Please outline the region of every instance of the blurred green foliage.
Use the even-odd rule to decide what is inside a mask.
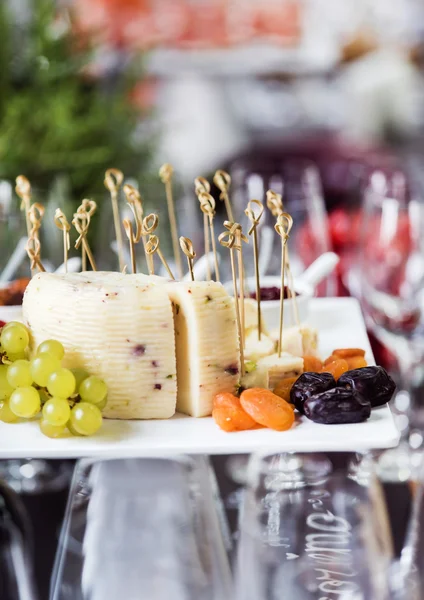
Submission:
[[[32,0],[29,19],[18,20],[14,17],[7,2],[0,0],[0,178],[13,180],[21,172],[29,178],[34,188],[46,193],[54,188],[56,181],[66,179],[71,201],[78,202],[86,196],[98,199],[104,195],[103,179],[105,169],[112,166],[122,169],[126,174],[139,177],[150,155],[146,142],[136,135],[136,127],[140,119],[140,110],[129,101],[129,95],[134,82],[134,72],[140,80],[140,65],[127,64],[125,69],[116,69],[106,77],[96,79],[88,67],[93,64],[94,49],[76,35],[71,16],[68,12],[59,14],[55,0]]]

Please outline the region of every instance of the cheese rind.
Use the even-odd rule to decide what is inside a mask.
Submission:
[[[31,329],[34,348],[47,339],[56,339],[64,345],[65,351],[64,366],[69,368],[82,367],[90,373],[103,378],[108,387],[108,402],[103,412],[106,418],[134,419],[169,418],[174,414],[176,403],[176,373],[175,344],[172,307],[168,296],[147,282],[141,283],[136,276],[117,273],[87,272],[76,274],[56,274],[40,273],[32,279],[26,290],[23,303],[24,320]]]
[[[240,376],[240,359],[234,302],[221,283],[212,281],[192,282],[169,282],[165,279],[160,281],[155,277],[154,284],[165,289],[174,307],[174,314],[177,366],[177,410],[195,417],[207,416],[211,414],[214,396],[222,392],[234,392],[237,388]],[[152,281],[147,275],[136,275],[142,281]]]

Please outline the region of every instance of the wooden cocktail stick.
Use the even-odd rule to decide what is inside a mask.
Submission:
[[[234,222],[233,214],[229,197],[229,188],[231,184],[231,179],[230,175],[226,172],[222,170],[217,170],[214,176],[213,181],[220,191],[220,199],[224,201],[226,209],[227,215],[229,221]]]
[[[300,323],[296,293],[294,287],[294,281],[290,265],[289,250],[287,246],[286,253],[286,265],[289,283],[287,287],[289,296],[292,301],[293,312],[294,320],[298,327],[300,327]],[[268,190],[266,194],[267,207],[271,211],[272,215],[276,218],[283,213],[283,206],[282,195],[272,190]]]
[[[181,236],[179,239],[181,249],[187,258],[189,273],[192,281],[194,281],[193,261],[196,256],[192,242],[189,238]]]
[[[110,192],[112,205],[115,233],[118,251],[119,267],[120,271],[122,271],[124,264],[124,255],[123,240],[119,210],[118,201],[119,190],[122,184],[124,177],[122,171],[112,168],[106,171],[104,183],[109,192]]]
[[[69,272],[68,271],[68,264],[67,266],[68,258],[68,254],[70,247],[70,236],[69,232],[71,228],[71,226],[67,220],[66,216],[60,208],[57,208],[55,212],[54,218],[54,222],[57,227],[62,231],[63,235],[63,245],[64,259],[65,273]]]
[[[183,277],[183,271],[178,239],[177,225],[174,201],[172,191],[172,181],[173,169],[171,165],[166,163],[159,169],[159,175],[165,187],[168,209],[168,213],[170,225],[172,242],[174,257],[178,275],[180,279]]]
[[[258,338],[259,342],[261,339],[262,320],[261,313],[261,293],[260,282],[259,265],[258,242],[258,238],[257,227],[264,211],[264,206],[259,200],[251,200],[245,210],[245,214],[251,222],[251,226],[248,232],[248,234],[253,236],[254,269],[255,271],[256,296],[257,304],[257,316]],[[260,209],[256,214],[254,210],[254,205]]]
[[[77,250],[81,245],[84,252],[82,253],[83,257],[83,263],[85,257],[87,255],[93,272],[97,270],[95,261],[87,240],[86,237],[88,233],[91,217],[95,210],[95,201],[83,201],[82,205],[78,209],[74,216],[72,222],[79,235],[78,239],[76,240],[75,247]],[[84,264],[83,269],[84,271]]]
[[[209,257],[210,245],[209,238],[208,217],[206,213],[202,211],[203,213],[204,242],[204,248],[206,259],[206,274],[207,280],[211,280],[211,270],[209,262]],[[202,199],[200,197],[201,193],[210,193],[210,184],[205,178],[201,177],[197,177],[194,182],[195,184],[195,191],[200,204]]]
[[[161,261],[168,273],[168,274],[172,280],[176,280],[175,279],[165,258],[159,247],[159,240],[158,236],[154,235],[150,235],[148,241],[146,245],[146,251],[153,257],[154,253],[157,253]]]
[[[242,378],[245,374],[244,353],[244,348],[241,324],[240,309],[235,264],[234,253],[234,249],[236,249],[236,235],[231,229],[219,234],[218,240],[221,245],[229,249],[230,253],[231,268],[232,274],[234,299],[235,305],[236,319],[239,341],[239,347]]]
[[[30,237],[31,227],[31,223],[29,219],[29,212],[31,204],[31,186],[29,181],[24,175],[19,175],[16,179],[16,185],[15,190],[17,194],[21,200],[21,204],[20,209],[25,212],[26,226],[27,232],[27,236]]]
[[[240,308],[241,330],[241,339],[244,349],[245,343],[245,307],[244,300],[245,296],[244,291],[244,282],[245,276],[243,259],[242,248],[242,242],[248,243],[248,239],[242,232],[242,226],[238,223],[233,223],[229,221],[224,221],[224,227],[232,233],[235,237],[234,249],[238,252],[238,269],[239,289],[241,305]]]
[[[41,245],[39,237],[39,232],[45,211],[44,206],[38,203],[33,203],[28,210],[28,218],[30,225],[30,231],[26,247],[27,254],[31,260],[31,264],[30,266],[32,277],[36,267],[40,271],[45,271],[40,259],[41,251]]]
[[[147,244],[148,240],[147,237],[154,232],[157,228],[159,220],[158,215],[154,213],[150,213],[150,214],[143,218],[141,234],[146,241],[144,248],[149,274],[154,274],[154,268],[153,255],[147,251]]]
[[[282,337],[284,313],[284,285],[286,261],[286,247],[293,221],[291,216],[287,213],[283,213],[278,216],[275,228],[276,231],[281,238],[282,255],[281,256],[281,278],[280,301],[279,339],[278,346],[278,357],[281,357],[282,349]]]
[[[199,195],[200,206],[203,213],[207,216],[209,224],[210,232],[210,237],[214,256],[215,272],[215,280],[219,282],[220,280],[218,259],[215,238],[213,221],[215,214],[215,200],[209,193],[205,192],[201,192]]]
[[[78,207],[77,212],[80,216],[81,225],[83,229],[87,226],[87,221],[93,216],[97,209],[97,205],[95,201],[87,199],[83,199],[82,204]],[[87,271],[87,255],[84,243],[82,244],[82,272]]]

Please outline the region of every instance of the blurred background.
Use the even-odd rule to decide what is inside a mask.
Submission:
[[[62,262],[62,238],[52,219],[58,206],[70,217],[83,198],[93,198],[100,207],[91,227],[91,243],[100,269],[117,269],[117,259],[111,246],[114,236],[111,203],[103,182],[106,168],[121,168],[127,181],[140,188],[146,212],[158,211],[161,221],[161,245],[172,263],[164,188],[158,176],[159,166],[168,161],[174,169],[173,187],[180,233],[192,238],[199,257],[202,253],[202,217],[194,191],[194,178],[201,175],[212,181],[216,169],[225,169],[231,176],[231,202],[240,221],[250,198],[263,201],[269,187],[282,194],[286,208],[294,217],[290,257],[297,276],[323,252],[334,251],[341,257],[335,274],[316,290],[319,295],[354,295],[360,299],[378,362],[388,368],[400,383],[395,409],[409,450],[422,449],[424,424],[421,406],[423,398],[424,216],[424,3],[419,0],[144,0],[0,0],[0,269],[2,273],[26,228],[14,189],[16,176],[24,173],[31,182],[34,200],[42,202],[46,209],[42,232],[42,259],[56,269]],[[46,571],[55,548],[55,528],[62,517],[64,494],[59,500],[48,500],[58,513],[49,524],[36,524],[42,531],[51,528],[46,557],[37,556],[41,573]],[[278,274],[271,246],[262,274]],[[217,202],[217,233],[225,216],[217,188],[211,187]],[[26,259],[13,274],[0,281],[30,276]],[[46,505],[35,495],[28,503],[33,514],[40,515]],[[18,304],[23,290],[18,286],[15,295],[0,295],[3,304]],[[268,213],[262,224],[263,243],[272,218]],[[306,176],[312,167],[316,176],[311,187]],[[222,264],[222,274],[229,276],[228,265]],[[247,254],[247,268],[252,269],[252,257]],[[45,594],[45,578],[38,582]]]

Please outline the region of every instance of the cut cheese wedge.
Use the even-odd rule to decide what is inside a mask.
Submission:
[[[165,289],[174,307],[174,313],[177,367],[177,410],[195,417],[209,416],[212,411],[213,397],[220,392],[234,392],[237,388],[240,377],[240,366],[239,349],[234,302],[221,283],[212,281],[204,282],[169,282],[169,280],[140,274],[136,276],[142,282],[153,282],[157,287]]]
[[[303,372],[303,358],[291,355],[291,354],[283,352],[279,358],[277,353],[260,359],[257,364],[257,369],[261,370],[266,369],[268,373],[268,388],[273,390],[282,379],[293,377],[296,377]]]
[[[82,367],[90,373],[103,378],[108,386],[108,402],[103,414],[109,418],[136,419],[169,418],[174,414],[176,405],[176,368],[173,311],[168,295],[149,283],[140,281],[137,276],[105,272],[85,272],[77,274],[55,274],[41,273],[35,276],[28,285],[23,302],[24,320],[31,330],[34,348],[47,339],[56,339],[64,345],[66,354],[63,365],[69,368]]]

